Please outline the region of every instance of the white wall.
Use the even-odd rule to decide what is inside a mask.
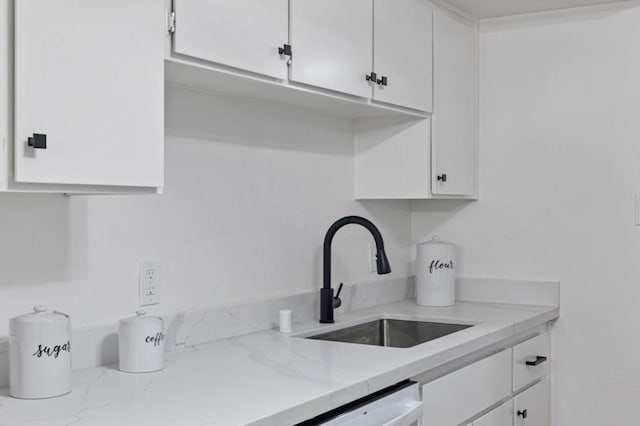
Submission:
[[[640,227],[634,227],[634,193],[640,193],[640,7],[637,1],[616,6],[500,20],[484,23],[481,38],[481,197],[479,202],[413,203],[412,231],[414,243],[436,233],[462,247],[461,272],[463,276],[557,279],[561,281],[561,317],[554,330],[554,414],[556,426],[637,425],[640,386]]]
[[[408,202],[353,202],[353,140],[352,122],[291,107],[220,95],[206,95],[169,87],[167,95],[166,188],[162,196],[113,196],[73,197],[14,194],[0,194],[0,336],[6,335],[8,317],[30,310],[34,304],[44,303],[71,314],[74,327],[109,322],[131,314],[137,307],[137,261],[144,258],[161,262],[162,303],[150,312],[169,312],[197,307],[223,305],[307,291],[321,287],[321,247],[325,231],[334,220],[346,214],[359,214],[370,218],[381,227],[396,278],[409,273],[410,215]],[[363,228],[352,226],[343,229],[334,240],[334,281],[348,283],[380,278],[368,272],[368,245],[371,238]]]

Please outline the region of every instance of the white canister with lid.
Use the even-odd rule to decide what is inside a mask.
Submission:
[[[137,373],[152,372],[164,369],[164,350],[165,346],[164,342],[165,338],[162,318],[150,316],[146,316],[145,310],[138,310],[135,317],[128,318],[120,320],[119,325],[119,369],[124,372]]]
[[[71,391],[71,325],[68,315],[55,311],[50,312],[46,306],[39,305],[34,307],[34,312],[18,316],[10,319],[9,330],[10,358],[10,395],[15,398],[28,399],[38,399],[49,398],[64,395]]]
[[[431,240],[417,244],[416,270],[416,298],[419,305],[439,307],[440,306],[450,306],[455,304],[455,267],[457,266],[455,246],[447,241],[442,241],[439,237],[435,236]]]

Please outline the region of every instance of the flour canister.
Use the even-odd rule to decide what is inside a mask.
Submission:
[[[10,395],[15,398],[28,399],[36,399],[49,398],[64,395],[71,391],[71,325],[68,315],[55,311],[50,312],[46,306],[39,305],[34,307],[34,312],[18,316],[10,319],[9,330],[10,358]]]
[[[147,316],[145,311],[138,310],[135,317],[128,318],[120,320],[119,325],[119,369],[124,372],[137,373],[152,372],[164,369],[164,350],[165,346],[164,342],[165,338],[162,318],[151,316]]]
[[[455,268],[457,262],[455,258],[456,250],[454,245],[448,242],[440,240],[440,237],[433,237],[431,241],[423,242],[417,245],[416,270],[416,296],[418,305],[431,306],[450,306],[455,304]]]

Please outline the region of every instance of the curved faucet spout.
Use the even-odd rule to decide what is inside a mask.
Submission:
[[[323,287],[321,291],[320,323],[333,323],[334,303],[333,289],[331,286],[331,249],[333,238],[337,231],[344,226],[350,224],[357,224],[366,228],[373,236],[376,246],[376,262],[378,274],[387,274],[391,272],[390,265],[384,247],[384,242],[381,234],[377,227],[370,221],[360,216],[347,216],[338,220],[332,224],[327,232],[324,240],[323,255]]]

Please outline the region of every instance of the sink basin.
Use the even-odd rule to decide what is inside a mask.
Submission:
[[[407,348],[463,330],[473,325],[467,325],[392,319],[381,319],[307,337],[311,339],[391,347],[402,348]]]

